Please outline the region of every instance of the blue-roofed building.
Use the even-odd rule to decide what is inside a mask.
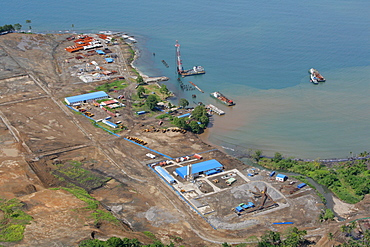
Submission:
[[[306,183],[302,183],[298,185],[297,184],[297,188],[301,189],[302,188],[306,186]]]
[[[276,177],[276,180],[282,182],[283,182],[289,178],[287,176],[282,174],[278,174]]]
[[[240,206],[238,206],[235,208],[237,212],[242,212],[244,209]]]
[[[102,122],[107,125],[113,128],[117,128],[118,126],[115,124],[107,120],[103,120]]]
[[[115,61],[114,60],[113,58],[105,58],[105,59],[107,63],[111,63]]]
[[[182,115],[181,115],[176,118],[179,118],[188,117],[192,114],[191,113],[187,113]]]
[[[171,184],[176,182],[176,180],[163,168],[159,166],[155,166],[154,168],[167,182],[171,183]]]
[[[96,54],[97,53],[100,55],[105,55],[106,53],[104,51],[100,50],[96,50]]]
[[[85,103],[88,101],[100,99],[109,98],[109,95],[107,94],[103,91],[99,91],[97,92],[89,93],[75,96],[67,97],[65,98],[65,102],[69,105],[75,104],[78,103]]]
[[[222,171],[224,167],[223,166],[223,165],[216,160],[215,159],[211,159],[213,160],[210,160],[194,164],[191,165],[191,173],[194,178],[199,176],[201,174],[205,174],[209,171],[214,174],[214,171]],[[189,175],[188,172],[188,166],[184,166],[176,169],[176,172],[180,177],[185,178]]]

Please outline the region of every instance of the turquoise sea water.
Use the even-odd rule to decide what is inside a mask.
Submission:
[[[368,14],[370,0],[343,1],[339,0],[314,0],[309,2],[289,1],[248,1],[244,0],[224,1],[214,0],[177,2],[163,1],[122,1],[114,0],[107,2],[93,0],[87,1],[26,1],[14,0],[2,5],[0,12],[0,25],[21,23],[27,31],[30,24],[33,32],[83,31],[94,32],[102,30],[123,31],[135,36],[141,51],[137,65],[142,72],[152,76],[164,75],[172,78],[166,84],[178,96],[174,101],[185,97],[192,103],[191,94],[197,94],[197,101],[214,104],[226,112],[225,116],[215,116],[209,132],[209,140],[217,145],[245,150],[262,150],[268,156],[280,151],[283,155],[304,158],[343,158],[370,149],[370,18]],[[184,68],[190,68],[195,65],[203,65],[207,71],[205,75],[183,78],[185,85],[190,80],[204,90],[204,95],[197,91],[182,91],[176,79],[175,68],[175,40],[179,40]],[[220,91],[238,103],[233,107],[226,107],[208,96],[212,91]],[[310,83],[308,71],[312,67],[317,69],[328,79],[325,83],[314,85]],[[164,60],[171,66],[167,69],[160,60]],[[27,19],[31,20],[31,24],[24,23]]]

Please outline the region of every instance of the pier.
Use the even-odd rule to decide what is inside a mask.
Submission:
[[[210,111],[215,113],[219,115],[223,115],[226,113],[215,106],[211,104],[208,105],[205,107],[210,110]]]
[[[198,90],[203,93],[205,92],[198,87],[198,86],[193,83],[194,82],[189,81],[190,84],[192,85]]]

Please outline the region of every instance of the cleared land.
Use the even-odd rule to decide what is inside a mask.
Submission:
[[[192,246],[218,246],[222,242],[236,243],[245,242],[248,236],[261,234],[268,230],[283,230],[287,226],[275,226],[272,222],[293,221],[297,227],[312,231],[312,238],[317,241],[328,233],[324,231],[314,232],[315,229],[337,227],[337,223],[323,225],[316,220],[323,206],[313,190],[307,187],[292,194],[289,192],[297,185],[289,185],[290,180],[282,183],[271,180],[264,170],[252,177],[248,177],[248,166],[205,143],[192,133],[143,131],[147,129],[170,127],[166,121],[161,127],[153,115],[136,116],[131,107],[135,102],[131,101],[131,95],[135,93],[135,73],[129,65],[132,58],[131,46],[118,39],[118,45],[103,47],[108,48],[118,56],[114,64],[103,64],[104,69],[118,71],[108,81],[112,82],[121,76],[127,86],[108,92],[113,98],[123,94],[126,106],[117,110],[120,116],[113,117],[114,121],[121,121],[126,128],[115,136],[93,125],[90,120],[63,105],[64,97],[85,93],[105,84],[106,80],[97,80],[86,84],[78,77],[92,72],[85,65],[93,61],[104,63],[102,56],[68,53],[63,48],[74,43],[66,40],[67,35],[37,35],[9,34],[0,37],[0,86],[1,90],[0,99],[1,108],[0,139],[3,148],[0,155],[0,196],[9,199],[16,197],[25,203],[25,211],[33,217],[34,221],[26,227],[25,237],[18,246],[49,246],[53,244],[75,245],[83,239],[94,237],[104,239],[113,236],[136,238],[149,244],[152,240],[140,232],[149,231],[166,244],[172,241],[179,245]],[[217,159],[225,168],[225,173],[199,178],[194,184],[178,178],[178,187],[171,187],[149,168],[148,164],[191,155],[200,152],[204,160]],[[255,212],[244,211],[239,215],[231,210],[240,204],[253,201],[256,206],[263,204],[264,199],[266,204],[271,206]],[[87,191],[93,198],[83,195],[77,199],[75,190],[49,190],[55,187],[68,187],[72,184]],[[107,113],[87,103],[85,107],[95,115],[97,119],[107,117]],[[235,172],[236,182],[229,187],[222,176]],[[127,137],[136,137],[148,143],[143,147],[126,140]],[[178,167],[189,164],[182,162],[163,167],[171,174]],[[353,215],[365,215],[367,205],[353,209]],[[264,191],[272,198],[256,197],[253,192]],[[147,152],[157,156],[153,159],[146,157]],[[118,219],[118,224],[109,217],[110,213]],[[193,159],[192,163],[200,162]]]

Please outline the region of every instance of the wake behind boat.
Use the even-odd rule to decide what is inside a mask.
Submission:
[[[318,84],[319,82],[323,82],[327,81],[325,79],[316,69],[312,68],[309,70],[310,76],[310,81],[315,84]]]

